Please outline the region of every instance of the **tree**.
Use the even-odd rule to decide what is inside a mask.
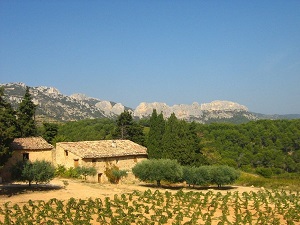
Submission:
[[[165,127],[165,121],[161,112],[158,116],[156,109],[154,109],[150,118],[150,129],[148,135],[147,147],[148,155],[149,159],[155,158],[157,159],[162,157],[162,138],[164,133]]]
[[[26,89],[24,97],[20,104],[19,103],[18,111],[17,116],[18,114],[18,123],[21,134],[19,135],[22,137],[27,137],[34,136],[37,134],[37,130],[35,122],[35,114],[36,106],[33,102],[29,91],[29,87],[26,87]]]
[[[133,174],[141,180],[144,181],[148,181],[152,182],[156,180],[157,186],[161,186],[161,181],[174,182],[176,182],[181,181],[183,174],[182,168],[179,163],[175,160],[167,159],[152,159],[150,160],[145,160],[141,162],[136,164],[132,169]]]
[[[177,160],[181,165],[193,165],[197,166],[202,165],[207,163],[204,156],[200,150],[200,140],[197,134],[196,125],[195,123],[187,123],[186,121],[177,119],[173,112],[170,117],[167,121],[165,127],[165,131],[162,138],[162,158],[166,158],[173,159]]]
[[[117,131],[116,135],[119,136],[120,139],[129,139],[130,137],[129,132],[131,125],[132,127],[133,121],[133,120],[131,112],[125,110],[125,111],[118,116],[117,123]]]
[[[16,129],[17,124],[16,117],[16,112],[15,112],[10,104],[4,100],[4,89],[0,87],[0,169],[6,162],[10,156],[11,156],[12,152],[10,148],[10,145],[17,134]]]
[[[16,181],[21,181],[30,183],[29,184],[30,187],[32,183],[32,182],[41,183],[46,183],[50,181],[54,178],[55,174],[55,169],[50,162],[44,161],[45,160],[39,161],[39,160],[32,162],[31,162],[27,160],[25,161],[20,161],[15,164],[11,169],[12,173],[12,179]]]
[[[219,166],[211,166],[210,168],[211,178],[212,178],[211,182],[218,185],[219,189],[222,185],[227,184],[231,184],[238,178],[240,174],[238,171],[231,167],[223,165]]]
[[[204,166],[196,167],[184,166],[183,169],[183,180],[184,180],[190,185],[205,185],[210,183],[212,178],[211,177],[210,170],[210,166]]]
[[[124,112],[120,114],[117,120],[117,127],[113,135],[114,138],[131,140],[132,141],[142,145],[144,145],[144,139],[143,128],[135,122],[133,120],[131,112],[127,111],[124,111]]]
[[[55,138],[58,133],[58,126],[57,124],[49,123],[43,123],[44,130],[43,134],[43,138],[49,143],[53,144],[53,142],[52,142],[54,138]]]

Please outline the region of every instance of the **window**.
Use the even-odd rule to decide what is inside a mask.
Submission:
[[[68,156],[68,150],[64,150],[65,156]]]
[[[29,153],[23,153],[23,161],[29,160]]]
[[[74,166],[75,168],[79,166],[79,160],[78,159],[74,159]]]

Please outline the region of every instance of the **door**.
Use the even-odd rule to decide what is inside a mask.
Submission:
[[[98,183],[102,183],[102,173],[98,173]]]

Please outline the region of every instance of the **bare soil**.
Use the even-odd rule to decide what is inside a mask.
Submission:
[[[257,191],[260,189],[258,188],[235,186],[230,186],[219,189],[214,188],[216,187],[195,188],[191,189],[182,185],[183,184],[170,186],[166,185],[163,185],[159,188],[154,185],[146,184],[141,182],[133,184],[122,183],[120,184],[107,184],[89,183],[81,180],[61,179],[56,178],[48,184],[43,185],[39,184],[39,185],[34,184],[30,187],[26,184],[22,183],[8,184],[0,184],[0,205],[6,202],[17,203],[26,203],[30,200],[34,201],[37,200],[42,200],[46,201],[55,198],[61,200],[67,200],[71,198],[81,199],[96,198],[112,197],[116,194],[129,193],[135,190],[142,191],[149,189],[165,191],[170,191],[175,192],[183,188],[183,191],[200,191],[204,192],[210,190],[221,192],[234,191],[244,192]]]

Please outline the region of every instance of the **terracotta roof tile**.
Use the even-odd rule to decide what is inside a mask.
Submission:
[[[46,140],[41,137],[28,137],[26,138],[15,138],[11,145],[11,148],[14,150],[50,150],[54,148],[51,144],[49,144]]]
[[[147,155],[147,148],[129,140],[101,140],[99,141],[92,141],[70,142],[60,142],[56,144],[56,148],[61,147],[65,150],[67,150],[78,156],[82,158],[100,158],[111,157],[133,155]]]

